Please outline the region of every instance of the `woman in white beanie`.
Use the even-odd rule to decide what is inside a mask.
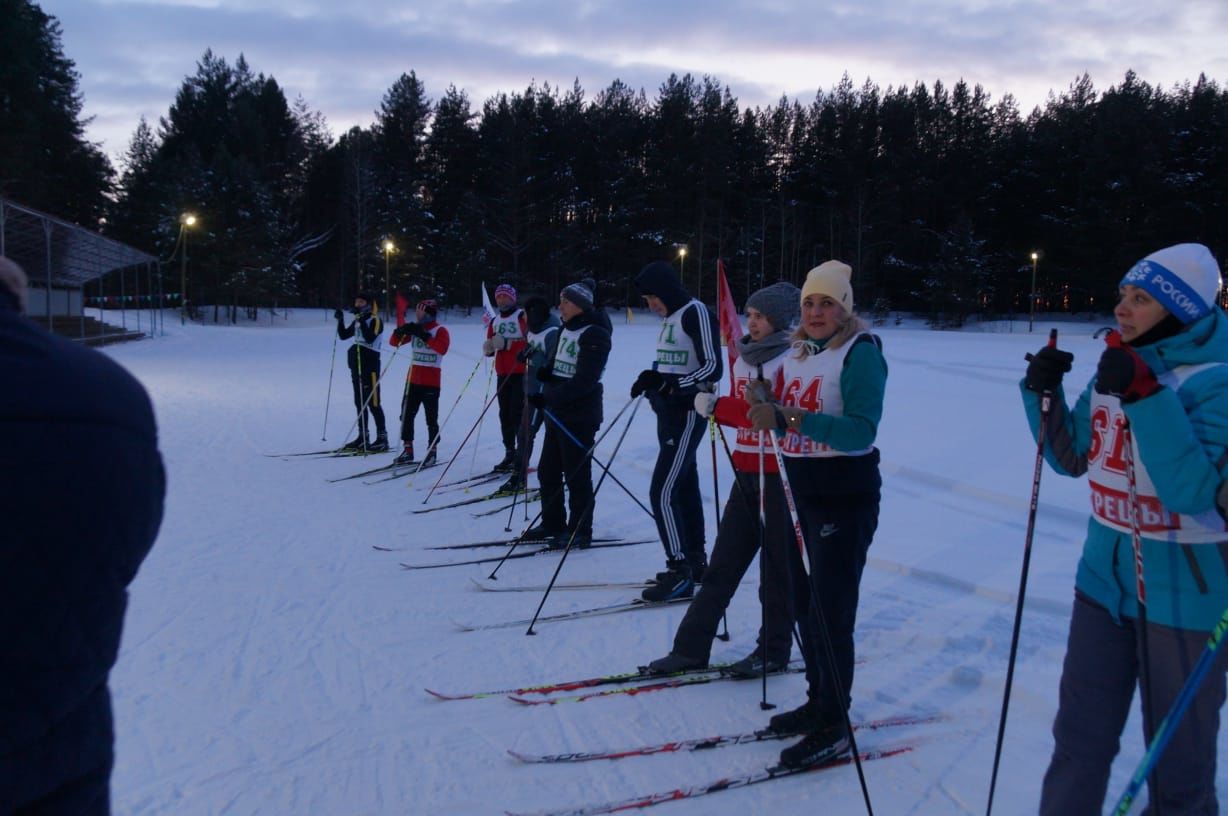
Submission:
[[[1069,409],[1060,383],[1074,356],[1049,346],[1033,355],[1021,388],[1034,438],[1039,430],[1041,393],[1054,395],[1044,434],[1046,461],[1060,474],[1075,477],[1087,474],[1092,496],[1092,513],[1076,577],[1075,598],[1053,732],[1056,744],[1041,792],[1040,814],[1102,813],[1112,764],[1137,686],[1142,690],[1144,734],[1149,741],[1174,700],[1228,602],[1228,533],[1215,496],[1228,471],[1228,321],[1217,303],[1221,282],[1220,270],[1209,250],[1200,244],[1181,244],[1157,251],[1135,264],[1121,280],[1115,316],[1120,330],[1110,334],[1095,376]],[[1155,769],[1149,811],[1169,815],[1218,813],[1215,785],[1219,712],[1224,702],[1228,653],[1221,652]],[[1137,601],[1132,516],[1139,518],[1149,664],[1143,666],[1140,606]]]
[[[774,388],[762,388],[749,416],[755,430],[776,430],[800,520],[810,566],[809,576],[796,549],[791,547],[792,602],[801,637],[808,684],[808,701],[801,707],[772,717],[768,729],[783,734],[805,734],[803,740],[781,752],[781,765],[796,769],[839,757],[849,751],[848,717],[854,666],[854,632],[860,580],[878,518],[881,482],[878,451],[873,445],[882,413],[887,371],[879,342],[855,313],[850,266],[833,259],[809,271],[801,291],[801,323],[795,335],[795,352],[787,354]],[[771,401],[773,392],[781,395],[781,405]]]

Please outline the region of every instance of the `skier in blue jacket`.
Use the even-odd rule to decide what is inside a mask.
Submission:
[[[1216,494],[1228,471],[1228,320],[1217,304],[1221,273],[1210,251],[1200,244],[1182,244],[1156,251],[1132,267],[1121,281],[1115,315],[1120,331],[1111,333],[1095,374],[1071,410],[1060,385],[1074,355],[1048,346],[1033,356],[1021,388],[1033,436],[1040,425],[1040,395],[1047,390],[1054,395],[1044,435],[1046,461],[1061,475],[1088,475],[1093,510],[1076,575],[1075,598],[1053,732],[1056,744],[1041,792],[1041,814],[1101,813],[1112,766],[1137,684],[1141,691],[1145,736],[1148,741],[1174,700],[1228,602],[1228,531],[1216,505]],[[1225,653],[1221,653],[1155,770],[1149,808],[1165,814],[1218,814],[1215,781],[1219,712],[1225,700]],[[1141,582],[1145,588],[1145,605],[1139,609],[1131,507],[1141,535]],[[1145,620],[1150,664],[1144,667],[1140,621]]]

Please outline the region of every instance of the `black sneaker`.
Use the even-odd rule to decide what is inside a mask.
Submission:
[[[850,750],[850,742],[844,723],[836,723],[828,726],[807,735],[798,743],[783,750],[780,756],[780,765],[789,769],[801,769],[833,761],[848,754]]]
[[[792,734],[818,732],[826,723],[819,710],[818,705],[809,700],[795,709],[772,716],[769,721],[768,730],[778,734]]]
[[[412,445],[406,445],[402,452],[393,461],[394,466],[407,466],[417,464],[414,458]]]
[[[369,448],[364,437],[360,435],[354,439],[342,446],[342,450],[353,451],[367,449]]]
[[[424,468],[432,466],[436,463],[437,458],[435,449],[433,446],[427,453],[423,460],[420,467]]]
[[[669,675],[684,671],[707,668],[708,661],[689,657],[672,652],[666,656],[653,661],[641,668],[644,673],[656,675]]]
[[[663,602],[694,597],[694,583],[688,570],[683,569],[675,571],[671,571],[668,576],[643,590],[641,597],[645,602]]]
[[[723,673],[731,677],[739,679],[753,679],[761,677],[765,672],[770,674],[782,671],[787,668],[787,660],[768,659],[765,667],[763,658],[760,652],[756,651],[744,658],[724,668]]]
[[[705,559],[695,560],[689,562],[690,569],[693,581],[697,584],[701,584],[708,565],[706,558]]]
[[[386,434],[378,434],[373,442],[367,448],[368,452],[375,453],[380,453],[389,451],[390,448],[387,436]]]

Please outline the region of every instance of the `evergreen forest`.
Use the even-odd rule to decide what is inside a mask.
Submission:
[[[335,135],[322,115],[245,60],[205,52],[156,124],[141,119],[116,167],[86,138],[76,66],[62,51],[58,22],[29,0],[0,0],[0,35],[7,69],[0,73],[0,195],[95,229],[167,260],[167,292],[175,289],[184,233],[190,245],[189,301],[198,304],[335,306],[360,288],[436,297],[449,306],[480,304],[479,284],[503,282],[550,294],[582,276],[597,280],[599,301],[610,307],[638,303],[631,281],[646,261],[675,261],[693,294],[714,301],[717,260],[723,261],[736,300],[776,279],[798,283],[811,267],[833,256],[853,265],[859,312],[922,314],[939,327],[1027,312],[1033,281],[1038,312],[1103,313],[1111,308],[1118,278],[1135,260],[1164,245],[1187,241],[1205,242],[1224,266],[1228,243],[1228,90],[1204,75],[1164,90],[1131,72],[1101,91],[1086,74],[1027,114],[1010,95],[996,101],[965,80],[894,87],[842,77],[809,100],[783,98],[766,108],[745,108],[718,78],[670,75],[650,92],[615,81],[598,91],[536,84],[475,101],[452,85],[434,99],[413,69],[401,74],[378,101],[370,124]]]

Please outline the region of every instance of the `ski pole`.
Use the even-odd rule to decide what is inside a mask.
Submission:
[[[496,390],[495,394],[488,399],[474,424],[464,438],[455,455],[451,458],[423,501],[423,505],[428,501],[445,476],[452,464],[458,460],[460,451],[480,425],[485,414],[497,399],[500,391],[507,381],[506,379]]]
[[[417,337],[411,337],[409,346],[411,350],[409,368],[406,375],[405,384],[402,401],[400,422],[401,424],[401,436],[403,442],[405,437],[405,425],[407,405],[414,367],[414,345],[417,341]]]
[[[1053,391],[1046,389],[1040,395],[1040,416],[1028,519],[1026,528],[1024,549],[1003,698],[999,722],[986,811],[986,816],[991,815],[1003,743],[1018,647],[1038,504],[1039,491],[1044,459],[1045,433],[1052,405]],[[1051,329],[1047,347],[1057,349],[1057,329]],[[1025,358],[1030,361],[1034,355],[1028,354]]]
[[[767,435],[776,459],[787,506],[789,510],[797,544],[801,554],[802,565],[810,590],[810,609],[816,616],[822,641],[838,699],[845,702],[849,699],[836,670],[835,656],[825,615],[819,602],[816,588],[810,580],[813,573],[794,497],[787,474],[783,455],[772,433]],[[862,792],[869,816],[873,816],[873,810],[855,735],[846,705],[841,705],[844,723],[849,740],[852,757],[857,771]]]
[[[711,452],[714,493],[714,513],[716,525],[714,539],[719,533],[721,516],[720,511],[720,497],[717,468],[716,441],[716,424],[715,417],[710,415],[708,419]],[[730,640],[727,623],[727,612],[723,612],[722,617],[724,632],[715,636],[726,643]]]
[[[563,550],[562,555],[525,634],[530,635],[536,635],[532,627],[536,622],[552,589],[556,582],[574,542],[576,533],[584,517],[592,512],[596,498],[609,472],[606,468],[593,491],[593,494],[576,525]],[[634,406],[628,419],[611,454],[611,460],[615,459],[627,434],[643,396],[642,393],[631,401]],[[596,442],[590,451],[595,450]]]
[[[766,543],[765,537],[766,517],[765,495],[766,491],[765,462],[765,446],[764,431],[759,431],[758,468],[759,498],[759,523],[758,536],[759,542],[760,580],[761,594],[765,579]],[[766,606],[761,600],[761,632],[763,632],[763,641],[761,645],[761,655],[763,668],[762,677],[762,694],[760,706],[762,710],[769,710],[775,708],[775,704],[769,704],[767,700],[767,668],[766,635],[767,631]]]
[[[769,703],[766,698],[767,675],[766,648],[767,631],[766,624],[766,610],[763,600],[766,577],[766,560],[769,556],[766,551],[766,511],[761,505],[756,522],[756,532],[759,548],[760,572],[761,638],[761,651],[764,659],[762,676],[763,684],[763,694],[760,704],[761,710],[770,710],[776,708],[775,704]],[[716,427],[728,460],[735,471],[734,484],[741,499],[748,511],[754,512],[751,501],[736,474],[736,466],[722,427],[718,423]],[[760,503],[763,503],[765,492],[764,452],[762,435],[760,435]],[[802,651],[800,636],[797,636],[799,651]],[[781,591],[787,591],[787,587],[780,587]]]
[[[485,409],[478,419],[478,423],[476,427],[477,435],[474,442],[474,446],[471,459],[471,465],[469,476],[472,477],[476,466],[476,457],[480,445],[481,423],[485,413]],[[491,380],[495,375],[495,366],[491,365],[488,370],[488,375],[485,394],[489,394]],[[495,399],[497,400],[502,389],[511,378],[504,378],[503,382],[499,384],[496,390]]]
[[[440,425],[434,439],[430,440],[427,451],[435,450],[442,435],[447,426],[450,419],[461,399],[482,363],[480,357],[458,394],[444,420]],[[422,462],[420,461],[417,468],[412,472],[416,475],[422,468]]]
[[[580,466],[584,465],[591,454],[617,424],[621,417],[637,398],[633,398],[620,409],[612,420],[606,424],[606,428],[595,441],[582,461]],[[512,544],[507,553],[496,564],[488,578],[492,580],[497,580],[496,574],[523,539],[523,532]],[[526,531],[539,520],[544,512],[547,497],[542,496],[542,508],[526,527]]]
[[[605,471],[603,477],[607,475],[643,510],[655,521],[655,517],[651,510],[644,505],[617,477],[612,474],[604,463],[594,455],[590,455],[591,460]],[[577,446],[585,449],[586,447],[547,407],[543,411],[547,419],[557,427]]]
[[[1186,680],[1168,712],[1154,733],[1148,748],[1135,770],[1126,788],[1112,812],[1116,816],[1125,816],[1145,781],[1163,754],[1173,734],[1195,696],[1202,682],[1215,662],[1228,630],[1228,608],[1226,608],[1211,634],[1201,655]]]
[[[1151,667],[1146,606],[1146,596],[1134,455],[1134,448],[1130,424],[1123,411],[1122,434],[1128,485],[1128,496],[1130,507],[1132,544],[1136,582],[1136,594],[1139,611],[1138,622],[1141,645],[1142,673],[1142,698],[1145,730],[1154,734],[1153,694],[1151,680]],[[1156,805],[1154,811],[1159,812],[1160,793],[1158,783],[1158,770],[1153,766],[1149,783],[1151,798]],[[1119,335],[1110,332],[1108,341],[1111,346],[1115,337],[1120,344]]]
[[[338,338],[335,328],[333,334],[332,352],[330,362],[330,368],[324,418],[321,441],[326,441],[327,425],[327,421],[331,399],[331,387],[334,374],[337,342]]]

